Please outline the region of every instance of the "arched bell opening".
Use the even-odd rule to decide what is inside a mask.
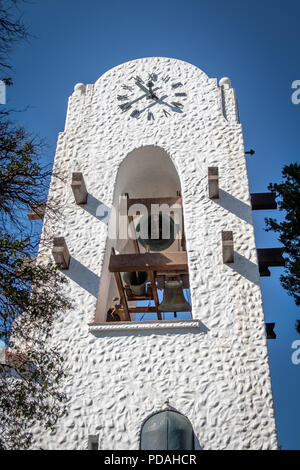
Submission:
[[[193,428],[188,418],[177,411],[169,409],[154,413],[146,418],[142,425],[140,433],[140,450],[194,450],[194,433]]]
[[[120,321],[191,318],[191,305],[189,289],[189,280],[185,242],[183,211],[180,180],[172,160],[164,149],[154,146],[146,146],[134,150],[124,159],[119,168],[115,184],[113,208],[109,225],[109,233],[99,292],[96,321]]]

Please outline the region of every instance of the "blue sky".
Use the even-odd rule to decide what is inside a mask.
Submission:
[[[32,1],[22,6],[24,18],[35,37],[28,42],[17,46],[12,57],[14,86],[7,91],[8,105],[20,109],[30,105],[30,109],[17,115],[17,119],[29,129],[47,140],[49,147],[44,156],[45,163],[53,163],[57,133],[63,130],[68,97],[77,82],[93,83],[107,70],[125,61],[148,56],[163,56],[179,58],[197,66],[211,77],[229,76],[237,93],[246,149],[254,148],[257,154],[247,159],[251,192],[265,192],[269,182],[280,181],[282,165],[299,160],[299,134],[300,106],[291,103],[292,81],[300,79],[300,64],[299,57],[300,43],[299,26],[300,0],[205,0],[154,0],[150,2],[111,0],[50,0]],[[261,278],[266,322],[276,321],[277,341],[268,340],[279,444],[285,449],[300,449],[300,409],[299,405],[300,365],[292,365],[292,341],[300,338],[295,329],[295,321],[300,315],[293,301],[281,287],[279,282],[280,268],[272,268],[271,278]],[[274,211],[254,213],[257,247],[279,246],[274,234],[264,232],[264,216],[276,216]]]

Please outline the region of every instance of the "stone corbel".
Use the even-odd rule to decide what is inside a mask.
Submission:
[[[209,198],[212,199],[218,199],[219,197],[219,184],[218,167],[208,167],[208,188]]]
[[[275,323],[265,323],[266,333],[267,339],[276,339],[276,333],[274,331]]]
[[[232,263],[234,262],[234,258],[233,237],[233,232],[231,231],[222,231],[222,244],[223,262],[227,264]]]
[[[87,200],[87,195],[88,195],[83,175],[81,172],[74,172],[76,173],[72,173],[72,181],[71,185],[75,200],[76,204],[80,205],[81,204],[86,204]]]
[[[70,256],[68,248],[65,240],[64,237],[55,237],[53,240],[53,245],[52,254],[55,261],[57,265],[59,265],[61,269],[68,269],[70,261]]]

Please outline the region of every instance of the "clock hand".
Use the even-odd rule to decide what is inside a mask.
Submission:
[[[146,97],[148,97],[149,93],[148,91],[147,94],[142,95],[134,100],[130,102],[122,103],[124,104],[119,105],[120,109],[122,109],[124,111],[128,110],[131,106],[131,105],[140,100]],[[153,90],[154,91],[160,87],[158,87]]]
[[[136,81],[135,83],[141,90],[145,92],[149,95],[150,93],[149,89],[145,88],[140,82]]]
[[[142,95],[136,99],[130,102],[124,103],[118,106],[123,110],[124,111],[130,108],[132,104],[142,99],[147,96],[148,96],[148,92],[147,94]]]
[[[149,97],[152,99],[154,99],[156,102],[158,99],[158,97],[154,94],[154,90],[152,89],[153,85],[153,84],[150,80],[148,83],[150,95]]]
[[[158,103],[161,104],[165,104],[171,108],[173,107],[164,101],[164,99],[167,98],[167,95],[165,95],[161,97],[156,99],[149,105],[148,105],[141,110],[140,109],[140,113],[145,112],[143,111],[148,110],[154,106]]]
[[[138,82],[135,83],[142,89],[142,90],[147,92],[148,97],[155,99],[157,99],[157,97],[152,93],[155,91],[159,89],[161,87],[157,87],[152,90],[153,89],[149,90],[148,90],[142,85]],[[144,94],[143,96],[145,96]]]
[[[161,87],[157,87],[154,89],[152,89],[152,86],[149,85],[149,89],[148,89],[141,84],[140,82],[136,81],[136,84],[140,89],[148,94],[150,98],[155,99],[157,99],[157,97],[152,93],[156,90],[160,88]],[[151,83],[150,81],[149,84]]]

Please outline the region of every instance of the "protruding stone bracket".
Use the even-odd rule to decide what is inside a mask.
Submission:
[[[76,204],[80,205],[81,204],[86,204],[87,200],[87,195],[88,195],[83,175],[81,172],[74,172],[76,173],[72,173],[72,181],[71,185],[75,200]]]
[[[233,237],[233,232],[231,231],[222,231],[222,244],[223,262],[227,264],[233,263],[234,262],[234,258]]]
[[[212,199],[218,199],[219,197],[219,184],[218,167],[208,167],[208,190],[209,198]]]
[[[55,237],[53,240],[53,245],[52,254],[55,261],[58,266],[62,269],[68,269],[70,261],[70,256],[68,248],[66,243],[64,237]]]
[[[276,339],[276,333],[274,331],[275,323],[265,323],[266,333],[267,339]]]
[[[260,276],[270,276],[270,272],[268,268],[273,267],[285,266],[285,261],[282,255],[284,248],[266,248],[264,249],[257,249],[258,262],[259,266],[259,270]]]
[[[38,202],[40,203],[35,203],[29,206],[31,207],[31,208],[27,215],[27,216],[29,220],[36,220],[43,219],[45,214],[46,207],[46,203],[44,202]]]
[[[253,193],[249,196],[251,196],[251,200],[252,210],[266,210],[277,209],[277,204],[275,198],[276,198],[276,194],[271,192],[266,192],[268,193]]]

